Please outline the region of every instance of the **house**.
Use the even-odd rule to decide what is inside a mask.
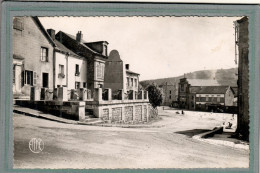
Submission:
[[[249,34],[248,26],[249,22],[247,17],[243,17],[242,19],[235,21],[235,35],[236,41],[235,43],[236,47],[235,51],[236,49],[235,55],[239,57],[238,66],[238,121],[237,132],[243,139],[248,140],[249,140],[249,57],[248,59],[249,51]]]
[[[108,57],[107,52],[107,48],[108,42],[104,41],[92,42],[87,42],[83,40],[83,35],[81,31],[80,31],[74,36],[61,31],[60,31],[56,34],[55,38],[68,49],[78,55],[85,58],[87,62],[87,88],[91,90],[93,92],[95,87],[96,88],[104,88],[104,79],[105,63]],[[75,64],[74,64],[76,69],[75,76],[80,75],[79,65],[77,68]],[[84,86],[84,82],[83,84],[79,84],[80,86]]]
[[[231,87],[234,92],[234,101],[233,105],[236,106],[237,106],[238,92],[238,87]]]
[[[162,105],[167,106],[171,106],[172,104],[177,102],[178,98],[178,90],[177,85],[170,82],[166,82],[161,85],[158,86],[161,88],[162,88],[163,98]]]
[[[231,107],[233,106],[234,98],[234,94],[235,94],[233,90],[230,86],[191,86],[190,89],[190,97],[192,98],[189,98],[190,102],[189,104],[189,108],[199,110],[206,110],[208,111],[213,110],[218,107],[226,108]]]
[[[56,45],[44,28],[37,17],[14,17],[13,22],[13,85],[13,90],[14,96],[19,95],[29,96],[30,92],[31,86],[35,86],[41,88],[54,88],[53,77],[53,52]]]
[[[194,93],[192,93],[191,88],[192,87],[210,86],[220,86],[220,85],[216,80],[206,79],[188,79],[184,77],[180,79],[178,90],[178,98],[179,106],[180,108],[191,109],[195,109],[194,104]]]
[[[83,57],[78,55],[63,45],[62,43],[55,39],[55,30],[51,29],[48,29],[47,31],[53,40],[56,45],[56,46],[54,50],[55,54],[54,55],[54,86],[55,88],[60,87],[67,87],[69,90],[74,89],[83,88],[87,88],[87,62],[86,58]]]
[[[112,92],[116,92],[118,90],[122,90],[122,89],[126,92],[131,91],[129,90],[138,91],[139,89],[139,74],[130,70],[129,68],[129,64],[124,64],[124,63],[120,57],[119,52],[116,50],[112,50],[109,55],[105,65],[105,76],[104,87],[107,88],[111,88]]]

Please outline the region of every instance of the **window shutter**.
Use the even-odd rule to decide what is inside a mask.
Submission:
[[[24,78],[25,73],[26,72],[22,71],[21,78],[21,86],[23,87],[25,83]]]
[[[34,70],[33,75],[33,85],[36,85],[37,74]]]

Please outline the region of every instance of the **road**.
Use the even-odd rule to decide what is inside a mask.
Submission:
[[[249,167],[249,150],[237,149],[226,146],[215,145],[207,143],[192,138],[190,136],[210,130],[214,127],[220,125],[224,119],[230,118],[231,115],[225,114],[218,114],[202,113],[185,111],[185,115],[177,114],[173,111],[159,111],[162,119],[156,122],[152,123],[150,128],[133,128],[105,127],[65,124],[18,114],[14,114],[14,168],[74,168],[78,169],[91,168],[216,168]],[[44,142],[44,150],[38,154],[32,153],[29,149],[28,144],[31,138],[41,138]]]

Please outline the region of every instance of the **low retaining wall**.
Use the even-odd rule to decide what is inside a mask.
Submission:
[[[20,100],[15,100],[15,104],[21,106],[39,110],[44,112],[53,114],[60,117],[76,120],[82,121],[85,120],[85,102],[81,101],[40,101]]]
[[[105,121],[112,122],[148,122],[150,117],[149,114],[150,106],[149,101],[145,100],[114,100],[110,101],[87,101],[86,104],[86,109],[90,109],[93,110],[93,114],[97,117]]]

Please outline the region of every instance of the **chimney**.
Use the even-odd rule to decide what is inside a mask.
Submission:
[[[78,32],[76,36],[76,40],[80,43],[82,43],[83,33],[82,35],[81,31],[78,31]]]
[[[129,64],[126,64],[125,66],[126,70],[129,70]]]
[[[55,39],[55,30],[51,29],[47,29],[47,31],[50,36],[54,41]]]

